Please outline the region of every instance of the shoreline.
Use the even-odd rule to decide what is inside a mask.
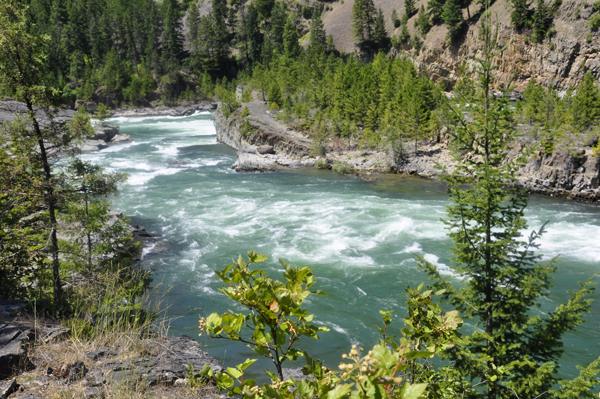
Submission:
[[[358,175],[374,173],[397,173],[424,178],[439,180],[438,163],[451,170],[455,167],[455,158],[448,146],[449,136],[442,131],[438,139],[419,143],[418,154],[408,150],[403,162],[395,163],[385,150],[359,150],[340,141],[322,144],[324,154],[313,157],[313,142],[311,138],[276,120],[273,111],[267,109],[266,105],[259,101],[245,103],[227,119],[218,107],[215,113],[214,121],[218,141],[238,151],[236,161],[231,167],[239,172],[266,172],[284,168],[312,167],[352,171]],[[588,145],[571,152],[558,150],[548,155],[538,150],[517,172],[517,184],[535,194],[593,203],[600,202],[600,158],[592,157],[592,148]],[[515,141],[506,156],[508,160],[516,160],[528,146],[536,143]],[[242,118],[240,110],[245,107],[250,111],[250,115]]]

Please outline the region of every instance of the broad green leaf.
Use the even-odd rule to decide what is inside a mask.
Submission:
[[[428,385],[429,384],[422,383],[418,384],[414,384],[406,383],[401,390],[401,395],[402,399],[420,399],[424,393]]]
[[[350,391],[352,386],[352,384],[342,384],[338,385],[332,390],[327,393],[327,399],[340,399],[347,395]]]
[[[226,369],[228,374],[232,377],[239,380],[242,375],[242,372],[239,370],[235,368],[231,367],[227,367]]]

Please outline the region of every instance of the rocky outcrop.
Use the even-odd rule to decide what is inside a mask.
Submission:
[[[308,154],[312,141],[280,124],[265,112],[265,105],[257,102],[246,105],[252,111],[249,117],[241,118],[241,108],[227,119],[219,108],[214,115],[214,122],[216,129],[218,141],[238,151],[237,159],[232,167],[237,171],[250,172],[259,171],[263,172],[276,170],[281,167],[305,167],[314,166],[315,160],[310,158]]]
[[[596,78],[600,78],[600,31],[593,32],[587,23],[594,12],[593,1],[574,0],[555,2],[558,7],[553,14],[553,26],[554,34],[540,43],[532,42],[530,29],[516,30],[510,25],[511,4],[508,0],[493,1],[490,9],[494,22],[498,24],[500,46],[508,45],[504,53],[495,60],[499,66],[496,77],[498,85],[507,85],[513,78],[518,90],[522,91],[532,77],[545,86],[553,86],[559,90],[565,90],[579,83],[587,71],[591,72]],[[418,52],[409,44],[400,49],[391,50],[393,54],[410,58],[420,70],[425,71],[436,81],[441,80],[449,87],[454,84],[464,63],[467,71],[475,69],[476,61],[472,58],[482,56],[482,43],[480,39],[480,24],[483,11],[481,6],[471,2],[468,9],[463,8],[463,17],[466,21],[464,35],[453,45],[448,44],[446,39],[447,27],[443,24],[435,25],[423,38],[423,48]],[[327,35],[332,35],[336,48],[340,51],[351,53],[356,50],[355,41],[352,34],[352,1],[330,3],[331,10],[325,12],[322,17]],[[387,0],[374,0],[375,7],[382,9],[386,21],[390,21],[391,12],[395,9],[399,17],[405,13],[404,3]],[[412,38],[415,34],[422,36],[415,26],[415,22],[418,17],[416,13],[408,20],[408,28]],[[417,9],[422,5],[426,8],[429,0],[425,0],[417,3]],[[400,33],[400,28],[395,29],[391,27],[390,36]]]
[[[237,158],[232,167],[239,172],[272,171],[282,167],[311,167],[316,166],[329,168],[336,163],[346,164],[349,169],[361,173],[393,172],[437,179],[440,173],[439,164],[446,166],[449,171],[453,169],[456,161],[454,156],[448,147],[448,137],[442,137],[440,141],[426,142],[419,144],[418,153],[409,148],[403,160],[395,164],[386,151],[360,151],[341,143],[327,145],[327,154],[313,158],[308,156],[311,140],[278,123],[260,102],[246,104],[251,114],[243,119],[239,109],[227,119],[218,109],[214,119],[218,141],[238,150]],[[530,159],[518,172],[518,184],[535,193],[560,196],[587,201],[600,201],[600,158],[592,156],[592,146],[596,145],[598,138],[594,137],[588,141],[586,146],[570,152],[558,150],[548,155],[541,150],[532,154]],[[526,147],[540,145],[517,141],[506,155],[507,160],[514,160],[522,155]]]

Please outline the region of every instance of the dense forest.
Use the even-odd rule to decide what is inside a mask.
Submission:
[[[257,90],[259,100],[268,100],[271,107],[285,111],[281,118],[314,136],[318,142],[332,138],[353,139],[368,147],[378,149],[383,141],[395,143],[399,137],[406,141],[435,136],[451,119],[441,99],[448,87],[437,85],[405,59],[386,56],[391,47],[408,43],[418,47],[418,31],[423,37],[432,24],[443,23],[457,28],[448,29],[449,41],[462,32],[462,10],[470,8],[466,2],[432,1],[418,11],[415,35],[411,38],[406,29],[406,20],[417,13],[415,2],[405,1],[406,14],[400,17],[394,12],[391,23],[405,33],[390,38],[381,11],[376,10],[371,0],[356,1],[353,7],[353,35],[361,53],[340,54],[326,34],[321,16],[329,4],[319,2],[301,5],[282,1],[264,0],[245,3],[213,0],[208,14],[201,15],[198,2],[161,1],[84,0],[26,1],[30,33],[48,36],[48,68],[44,82],[58,91],[55,101],[71,105],[78,99],[115,106],[130,104],[139,106],[159,102],[170,105],[178,101],[222,100],[233,110],[238,107],[233,94],[237,85],[250,88],[246,101],[252,99],[252,90]],[[560,142],[568,147],[594,134],[590,129],[600,117],[600,90],[589,72],[581,86],[564,93],[538,86],[534,77],[517,105],[517,119],[533,127],[526,130],[534,136],[545,140],[547,151]],[[552,12],[542,1],[532,8],[528,2],[514,1],[511,20],[515,30],[529,29],[541,38],[551,28]],[[475,77],[464,68],[453,90],[463,103],[472,100]],[[4,93],[10,95],[12,90],[3,86]]]

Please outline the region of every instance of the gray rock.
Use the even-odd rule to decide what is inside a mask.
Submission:
[[[95,361],[106,357],[110,357],[115,355],[115,353],[108,349],[100,349],[98,350],[86,353],[85,356]]]
[[[15,378],[13,378],[13,379],[5,381],[0,381],[0,399],[4,399],[6,398],[18,389],[19,385],[17,383]]]
[[[106,383],[106,379],[104,378],[103,373],[101,370],[97,370],[87,374],[85,378],[82,382],[83,385],[93,387],[100,386]]]
[[[70,367],[68,380],[72,383],[81,379],[87,374],[88,370],[86,366],[85,366],[83,362],[74,362]]]
[[[89,387],[84,390],[84,397],[87,399],[100,399],[104,398],[104,392],[102,389],[94,387]]]
[[[283,375],[284,379],[288,379],[293,378],[297,380],[308,380],[312,377],[303,374],[302,369],[303,368],[290,369],[286,368],[284,369],[283,370]]]
[[[189,386],[189,380],[186,378],[182,379],[180,378],[176,380],[175,380],[173,385],[176,387],[185,387]]]
[[[9,377],[14,373],[25,369],[29,369],[33,366],[26,355],[25,344],[32,340],[35,336],[34,332],[26,327],[16,324],[0,324],[0,379]]]
[[[54,340],[60,341],[66,338],[70,335],[71,330],[67,328],[60,326],[55,327],[51,327],[45,330],[44,335],[43,342],[46,343],[50,342]]]
[[[118,385],[129,385],[141,383],[147,386],[153,386],[161,384],[172,385],[177,379],[185,379],[188,375],[188,365],[192,365],[197,376],[199,372],[207,363],[214,372],[222,371],[223,365],[200,349],[200,344],[191,338],[186,336],[175,338],[155,338],[161,340],[159,352],[152,357],[145,357],[126,362],[108,361],[102,364],[102,370],[108,383]]]
[[[262,146],[258,146],[256,149],[259,154],[275,154],[275,151],[273,146],[269,145],[260,145]]]
[[[277,169],[276,162],[268,158],[266,158],[256,154],[250,154],[243,152],[238,152],[237,158],[235,162],[232,166],[232,168],[239,172],[253,172],[258,171],[262,172],[267,171],[273,171]]]

